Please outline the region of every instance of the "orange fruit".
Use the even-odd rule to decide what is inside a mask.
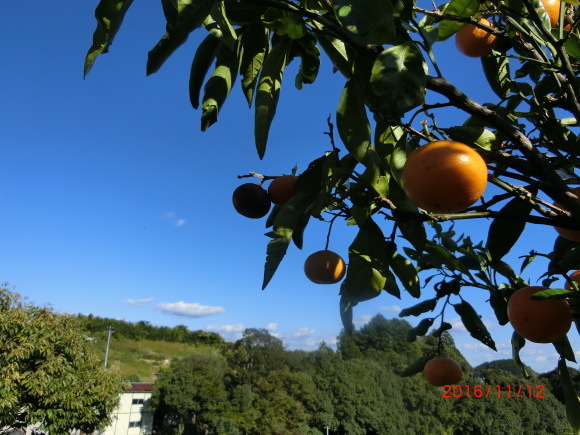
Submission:
[[[569,278],[573,281],[575,281],[579,286],[580,288],[580,270],[576,270],[576,271],[571,274],[570,274]],[[564,285],[564,288],[568,290],[573,290],[573,288],[567,280]]]
[[[313,282],[317,284],[333,284],[339,282],[344,276],[346,272],[346,268],[344,260],[339,255],[332,251],[328,250],[321,250],[310,255],[306,260],[304,266],[304,270],[307,277]]]
[[[569,240],[576,242],[580,242],[580,230],[575,230],[566,228],[558,227],[554,227],[557,232],[563,237]],[[571,189],[571,190],[576,196],[580,198],[580,187],[576,187]],[[554,202],[554,205],[559,208],[564,209],[558,202]]]
[[[277,205],[281,206],[289,199],[294,195],[296,182],[298,177],[294,175],[284,175],[276,178],[272,180],[268,188],[268,194],[272,202]]]
[[[474,149],[462,143],[444,140],[434,142],[416,149],[409,155],[402,173],[402,181],[403,187],[409,198],[419,207],[427,211],[437,213],[454,213],[465,209],[477,201],[482,195],[487,185],[487,168],[484,160]]]
[[[561,0],[541,0],[544,7],[544,11],[546,12],[549,17],[550,23],[552,27],[556,26],[559,23],[560,9]]]
[[[496,36],[483,29],[476,26],[474,24],[468,23],[457,32],[455,36],[455,41],[457,49],[466,56],[473,57],[481,57],[489,53],[495,45],[497,39]],[[485,18],[480,18],[479,23],[492,27],[494,26]]]
[[[572,315],[570,307],[566,300],[560,299],[533,300],[528,298],[533,294],[546,289],[546,287],[536,286],[529,286],[518,290],[508,299],[507,312],[508,318],[512,326],[517,333],[523,337],[535,343],[551,343],[562,339],[570,329],[572,321]]]
[[[435,358],[430,360],[425,364],[423,372],[425,380],[435,386],[441,386],[455,384],[460,381],[462,374],[461,366],[454,360],[449,358]]]
[[[267,191],[257,184],[251,183],[245,183],[236,188],[233,194],[232,202],[237,212],[246,217],[256,219],[263,217],[269,212],[271,206],[271,202],[269,197]]]

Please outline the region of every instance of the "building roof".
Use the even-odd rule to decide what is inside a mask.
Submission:
[[[151,392],[153,389],[153,384],[147,383],[131,383],[129,387],[124,391],[127,392]]]

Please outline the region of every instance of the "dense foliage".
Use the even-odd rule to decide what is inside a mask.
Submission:
[[[274,207],[268,218],[269,237],[263,287],[268,286],[291,243],[301,249],[305,229],[314,218],[331,223],[340,220],[359,229],[348,251],[347,274],[341,285],[340,310],[347,332],[352,332],[352,309],[359,303],[386,293],[398,298],[403,290],[420,299],[422,282],[434,282],[438,295],[404,311],[417,316],[441,310],[423,319],[411,334],[422,337],[433,325],[440,333],[452,327],[443,320],[446,311],[455,310],[472,337],[495,351],[495,342],[463,289],[469,287],[485,292],[500,324],[507,324],[506,307],[511,294],[529,284],[520,274],[539,257],[550,261],[541,273],[546,287],[580,266],[580,191],[572,188],[580,182],[577,172],[579,151],[580,88],[577,76],[580,64],[579,11],[576,0],[563,1],[552,18],[541,0],[453,0],[433,3],[410,0],[160,0],[167,23],[166,32],[148,54],[147,73],[154,74],[195,29],[204,27],[207,34],[193,55],[188,95],[194,108],[201,107],[201,130],[214,124],[239,75],[244,96],[255,109],[255,142],[258,156],[263,159],[287,64],[300,62],[294,84],[299,89],[316,81],[323,55],[344,78],[344,84],[334,120],[340,141],[329,131],[332,149],[311,162],[296,182],[296,193],[282,206]],[[413,202],[404,180],[404,169],[412,152],[432,142],[449,139],[465,144],[487,160],[487,189],[481,201],[439,214]],[[448,81],[436,50],[466,26],[473,26],[495,37],[495,47],[481,58],[481,68],[489,85],[482,101],[475,101],[461,85]],[[100,54],[107,52],[133,0],[101,0],[95,12],[98,23],[85,63],[86,74]],[[550,252],[524,252],[524,263],[518,268],[504,262],[528,224],[541,225],[555,242]],[[557,366],[567,402],[567,416],[576,431],[580,432],[580,403],[565,363],[576,359],[566,337],[555,343],[561,358]],[[473,240],[472,235],[457,235],[447,221],[478,218],[485,241]],[[539,296],[566,298],[575,311],[580,305],[579,291],[556,289]],[[412,369],[420,372],[428,359],[446,351],[441,340],[435,351],[418,358]],[[526,341],[514,332],[514,358],[519,364],[519,350]],[[455,200],[451,182],[440,187],[445,201]],[[558,237],[551,227],[560,228]]]
[[[116,373],[104,369],[101,363],[89,349],[84,336],[70,317],[56,314],[49,308],[35,306],[22,300],[19,295],[2,284],[0,293],[0,433],[2,428],[23,428],[40,424],[39,430],[56,434],[67,433],[73,428],[89,434],[108,425],[110,415],[118,403],[119,395],[125,388]]]
[[[121,340],[124,339],[137,341],[142,340],[157,340],[171,342],[197,344],[218,345],[224,342],[223,338],[219,334],[200,330],[191,331],[184,325],[178,325],[174,327],[152,325],[149,321],[130,322],[119,319],[102,318],[91,314],[87,315],[79,314],[75,316],[75,320],[81,329],[92,335],[99,335],[104,333],[110,326],[114,333],[116,338]]]
[[[542,385],[546,386],[543,398],[509,397],[504,390],[498,398],[496,389],[488,398],[443,398],[444,389],[431,386],[420,375],[401,377],[405,367],[419,355],[437,346],[437,338],[428,336],[413,342],[405,341],[411,327],[405,320],[387,320],[380,315],[352,335],[342,334],[339,338],[339,352],[323,344],[314,352],[292,351],[285,350],[282,342],[264,330],[250,329],[245,331],[243,338],[212,355],[192,355],[174,363],[159,375],[153,395],[157,430],[169,433],[175,428],[184,433],[278,434],[299,433],[321,434],[327,426],[332,433],[349,434],[485,433],[490,434],[519,433],[567,433],[572,430],[565,420],[564,407],[550,391],[551,385],[546,378],[534,375],[531,379],[524,379],[520,366],[498,361],[472,369],[455,347],[451,338],[445,334],[448,349],[464,368],[463,385]],[[518,375],[506,370],[513,370],[514,366],[520,369]]]

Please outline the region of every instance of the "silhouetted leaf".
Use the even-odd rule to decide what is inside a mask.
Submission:
[[[565,337],[553,343],[556,350],[561,357],[572,362],[576,363],[575,353],[566,335]]]
[[[498,216],[493,221],[490,226],[487,239],[487,248],[490,254],[492,261],[497,261],[504,257],[513,247],[521,235],[526,225],[525,218],[530,214],[533,209],[532,204],[528,201],[523,200],[519,198],[514,198],[507,203],[498,213],[512,216],[510,219],[505,219]],[[513,216],[517,216],[522,217],[514,220]],[[537,193],[533,190],[532,194]]]
[[[526,342],[524,338],[520,336],[515,330],[512,335],[512,339],[511,339],[513,359],[516,364],[522,368],[524,376],[527,378],[530,376],[525,365],[521,360],[519,353],[522,348],[524,347]]]
[[[496,95],[502,99],[508,96],[512,87],[512,81],[510,75],[510,66],[509,61],[505,53],[501,53],[494,51],[480,58],[485,76],[490,86]]]
[[[409,330],[407,334],[407,342],[411,342],[415,341],[418,336],[423,336],[428,333],[429,328],[433,325],[434,319],[432,318],[427,318],[421,320],[417,326]]]
[[[558,373],[564,394],[567,418],[570,424],[577,433],[580,432],[580,401],[571,378],[564,359],[560,357],[558,364]]]
[[[490,296],[490,304],[500,325],[504,325],[510,322],[507,316],[507,298],[505,294],[502,290],[492,290]]]
[[[206,75],[215,58],[217,48],[219,44],[219,39],[210,34],[199,44],[192,62],[190,73],[189,86],[189,92],[191,105],[196,110],[199,106],[199,98],[202,85]]]
[[[265,153],[270,127],[275,114],[281,88],[282,84],[282,78],[289,52],[293,42],[291,39],[282,36],[267,55],[264,61],[259,79],[255,105],[255,119],[254,130],[256,146],[259,157],[262,159]]]
[[[331,0],[337,18],[344,28],[351,32],[355,40],[363,44],[380,44],[394,43],[396,33],[393,21],[393,7],[390,1],[358,0],[355,2],[348,0]]]
[[[422,357],[415,361],[404,370],[401,374],[402,377],[408,377],[414,375],[423,371],[425,364],[433,357],[429,356],[422,356]]]
[[[399,314],[399,317],[405,317],[410,315],[417,316],[432,310],[436,307],[439,298],[434,298],[432,299],[428,299],[421,302],[411,307],[403,309]]]
[[[462,301],[461,303],[453,305],[456,312],[461,318],[462,322],[471,336],[484,344],[494,350],[497,350],[494,341],[482,321],[479,315],[471,305],[467,301]]]

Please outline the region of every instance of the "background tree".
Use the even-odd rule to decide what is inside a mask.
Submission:
[[[170,367],[159,374],[152,396],[152,407],[154,411],[155,425],[158,431],[173,433],[173,429],[177,428],[179,433],[229,433],[233,422],[226,417],[228,405],[225,381],[227,366],[223,358],[218,355],[191,354],[193,355],[171,363]]]
[[[470,286],[486,292],[500,324],[506,324],[506,301],[514,291],[529,284],[503,258],[515,245],[527,224],[555,226],[563,236],[555,237],[553,252],[528,253],[521,270],[540,257],[549,259],[544,284],[548,285],[560,276],[580,266],[578,245],[580,226],[580,191],[570,188],[580,182],[577,174],[580,91],[577,75],[580,63],[579,8],[562,2],[556,21],[552,20],[540,0],[453,0],[440,5],[420,4],[413,1],[279,0],[161,0],[168,30],[148,56],[147,74],[155,73],[194,30],[203,26],[208,32],[193,58],[189,85],[191,105],[201,108],[201,126],[204,131],[214,123],[239,74],[246,101],[255,106],[255,142],[259,157],[264,157],[271,123],[276,111],[286,65],[296,60],[301,63],[294,83],[299,89],[316,80],[322,52],[346,80],[334,118],[341,144],[336,144],[331,123],[328,131],[332,150],[313,161],[297,180],[295,193],[284,205],[274,207],[267,220],[269,238],[263,287],[268,285],[291,242],[301,249],[304,230],[312,218],[334,223],[338,218],[359,229],[348,251],[348,272],[341,286],[341,312],[347,332],[352,331],[352,307],[385,292],[398,298],[402,290],[420,299],[421,279],[434,283],[438,296],[401,312],[405,315],[429,314],[412,333],[424,336],[432,325],[442,332],[452,326],[443,320],[449,311],[457,313],[472,336],[494,350],[496,345],[463,289]],[[461,203],[459,209],[441,206],[443,202],[453,205],[457,197],[451,189],[465,183],[449,181],[440,185],[434,205],[416,203],[435,180],[419,173],[418,165],[413,173],[404,170],[414,149],[436,141],[449,139],[463,143],[487,159],[487,170],[477,171],[479,179],[492,185],[482,202]],[[475,101],[443,76],[432,48],[469,25],[496,41],[479,57],[491,90],[486,101]],[[98,55],[107,51],[132,0],[101,0],[96,11],[98,25],[85,64],[87,74]],[[580,403],[570,381],[565,361],[576,358],[566,339],[556,344],[560,354],[559,373],[567,389],[568,418],[580,432]],[[448,221],[486,218],[490,222],[485,243],[455,233]],[[578,292],[554,291],[551,296],[568,298],[575,310],[578,305]],[[514,339],[516,361],[524,339],[516,335]],[[412,366],[417,373],[430,354]],[[441,339],[435,353],[442,354],[446,349]],[[215,59],[215,68],[205,79]],[[455,169],[443,173],[447,178]]]
[[[22,300],[18,294],[13,292],[4,284],[0,288],[0,392],[0,427],[19,428],[40,424],[40,430],[56,433],[67,433],[74,428],[88,434],[103,428],[111,422],[109,416],[118,404],[119,394],[125,389],[117,373],[105,369],[95,355],[90,352],[84,337],[70,317],[56,314],[49,308],[35,306]]]

